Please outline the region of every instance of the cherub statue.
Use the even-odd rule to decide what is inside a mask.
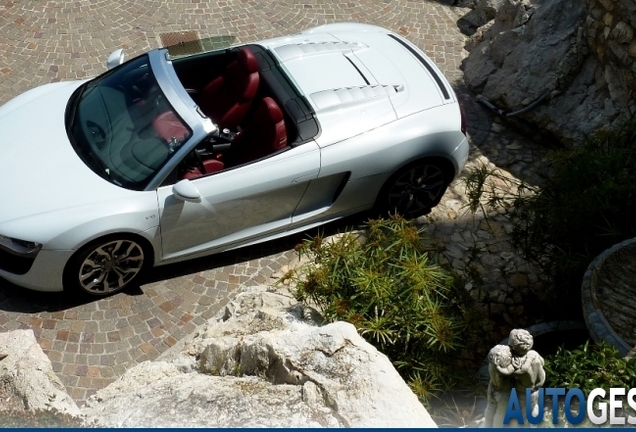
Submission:
[[[538,414],[538,389],[545,383],[544,359],[535,351],[531,349],[533,345],[533,337],[528,331],[520,329],[515,329],[511,331],[508,344],[512,353],[512,365],[514,370],[513,374],[515,378],[515,386],[519,402],[521,407],[525,407],[526,388],[531,388],[532,408],[532,414],[535,418]]]
[[[489,371],[490,379],[487,392],[487,405],[485,413],[484,427],[502,426],[511,390],[515,385],[515,381],[513,376],[511,367],[512,361],[512,354],[508,345],[497,345],[490,350],[488,355]]]
[[[527,388],[531,389],[532,407],[532,414],[535,418],[538,414],[538,390],[545,382],[544,360],[537,352],[531,349],[533,345],[533,337],[528,331],[521,329],[513,329],[510,334],[508,345],[498,345],[492,348],[488,356],[490,380],[488,388],[487,399],[488,403],[485,413],[484,427],[503,427],[503,422],[511,390],[515,388],[522,412],[525,410],[525,397]]]

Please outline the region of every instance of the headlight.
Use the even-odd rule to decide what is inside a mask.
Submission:
[[[0,235],[0,248],[5,250],[10,253],[21,256],[35,256],[39,252],[42,247],[42,244],[35,242],[27,241],[13,238],[2,235]]]

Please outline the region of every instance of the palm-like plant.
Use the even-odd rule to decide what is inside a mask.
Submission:
[[[345,320],[354,324],[366,339],[389,357],[421,398],[426,399],[436,392],[453,386],[459,375],[455,366],[466,337],[467,324],[465,310],[467,297],[462,297],[451,274],[434,262],[425,232],[399,216],[393,216],[388,219],[370,220],[365,231],[346,233],[334,241],[327,241],[319,237],[306,241],[297,248],[300,255],[308,256],[314,264],[305,269],[297,284],[297,297],[301,300],[310,300],[320,307],[327,320]]]

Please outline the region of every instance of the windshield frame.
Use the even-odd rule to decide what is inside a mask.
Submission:
[[[169,174],[174,170],[184,157],[194,149],[196,145],[218,130],[216,125],[203,112],[188,93],[180,81],[172,64],[171,58],[167,49],[163,48],[148,53],[151,67],[157,81],[168,101],[174,109],[191,128],[193,135],[159,171],[146,187],[145,190],[154,190],[158,188]]]

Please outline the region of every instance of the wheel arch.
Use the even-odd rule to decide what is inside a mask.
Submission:
[[[422,162],[432,162],[438,164],[443,171],[444,171],[445,177],[448,183],[452,182],[456,175],[456,169],[454,164],[447,158],[443,156],[425,156],[410,161],[400,166],[389,176],[380,189],[377,199],[390,184],[400,173]]]
[[[446,182],[446,186],[452,182],[457,174],[453,162],[443,156],[436,155],[432,156],[424,156],[408,162],[404,164],[394,171],[383,184],[376,196],[374,207],[377,210],[382,210],[381,198],[385,195],[392,184],[403,172],[423,162],[429,162],[438,165],[443,172]]]

